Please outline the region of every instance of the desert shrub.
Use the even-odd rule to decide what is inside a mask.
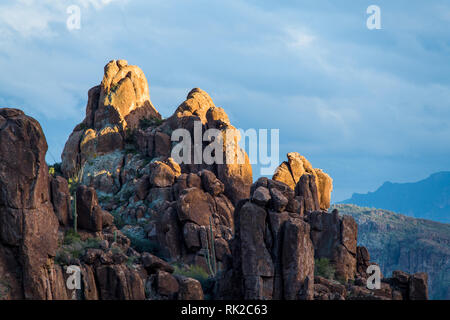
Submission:
[[[130,239],[131,245],[136,251],[140,253],[147,252],[151,253],[157,256],[161,256],[163,255],[162,250],[160,245],[157,241],[153,241],[148,239],[137,237],[128,232],[125,232],[125,235]]]
[[[315,267],[314,272],[316,276],[320,276],[325,278],[328,279],[334,279],[335,274],[335,270],[333,266],[330,263],[329,259],[325,258],[321,258],[319,259],[315,259]]]
[[[186,265],[182,266],[178,265],[174,265],[174,270],[175,268],[174,274],[175,274],[191,278],[193,278],[199,281],[203,287],[208,284],[207,283],[208,279],[210,278],[208,272],[204,270],[201,266],[195,265]]]
[[[63,243],[64,245],[68,245],[72,244],[76,242],[80,242],[81,241],[80,236],[79,234],[74,231],[75,230],[69,229],[65,234]]]
[[[78,259],[84,255],[87,249],[92,248],[100,248],[100,244],[101,240],[97,238],[89,238],[83,241],[77,233],[72,230],[68,230],[65,234],[62,246],[57,250],[55,257],[55,262],[61,265],[65,265],[69,264],[72,259]]]
[[[122,229],[126,224],[125,220],[123,218],[120,213],[116,211],[115,213],[114,210],[111,214],[113,215],[114,219],[114,224],[118,229]]]
[[[139,127],[144,130],[145,130],[150,127],[155,127],[160,125],[164,122],[162,119],[156,118],[144,118],[139,120]]]
[[[52,176],[62,176],[61,163],[54,163],[53,165],[49,165],[49,174]]]
[[[129,267],[133,266],[138,260],[138,257],[136,256],[130,256],[127,258],[126,265]]]

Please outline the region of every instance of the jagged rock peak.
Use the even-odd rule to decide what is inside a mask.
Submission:
[[[106,106],[113,106],[120,114],[124,118],[135,109],[142,107],[147,108],[160,118],[160,115],[152,104],[150,98],[148,84],[147,80],[143,72],[139,67],[128,65],[127,60],[112,60],[104,67],[104,76],[101,85],[102,92],[101,97],[102,98],[99,102]]]
[[[288,161],[282,162],[273,175],[273,180],[283,182],[294,190],[300,181],[302,185],[306,182],[306,177],[310,175],[314,177],[314,183],[317,189],[317,198],[319,203],[320,209],[327,210],[330,206],[331,194],[333,187],[332,183],[333,181],[331,177],[320,169],[312,167],[311,163],[303,156],[296,152],[292,152],[287,154]],[[304,175],[305,178],[301,179]]]
[[[142,119],[161,119],[161,116],[150,101],[148,82],[143,72],[139,67],[128,65],[127,60],[112,60],[104,67],[104,75],[101,84],[90,89],[88,93],[88,99],[85,119],[76,127],[66,143],[62,156],[62,171],[67,178],[76,175],[86,161],[95,157],[113,152],[118,149],[122,149],[124,145],[127,131],[136,129]]]

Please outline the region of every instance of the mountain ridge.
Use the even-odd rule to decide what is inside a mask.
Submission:
[[[416,218],[421,218],[446,223],[450,223],[450,171],[441,171],[435,173],[424,179],[416,182],[400,183],[395,183],[388,181],[384,183],[375,191],[364,194],[354,193],[351,198],[337,203],[340,204],[354,204],[358,206],[378,208],[392,211]]]
[[[370,252],[372,260],[381,266],[383,274],[387,276],[395,270],[401,269],[410,272],[427,272],[429,276],[430,299],[450,299],[450,224],[423,219],[418,219],[386,210],[360,207],[349,204],[338,204],[331,207],[338,209],[340,214],[352,216],[358,224],[358,245],[367,247]]]

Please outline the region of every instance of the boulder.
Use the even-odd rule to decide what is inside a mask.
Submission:
[[[310,226],[299,218],[297,219],[290,219],[285,222],[284,235],[282,251],[282,272],[284,283],[284,298],[288,300],[312,300],[314,293],[314,250],[313,245],[310,239]]]
[[[179,219],[183,222],[188,221],[193,222],[201,226],[209,226],[212,215],[214,210],[213,205],[213,200],[211,196],[200,189],[196,188],[189,188],[184,191],[177,202],[177,211]]]
[[[212,195],[216,196],[224,192],[224,184],[218,179],[216,177],[213,172],[205,169],[200,172],[201,181],[202,179],[203,188]]]
[[[100,231],[105,227],[112,225],[113,222],[113,218],[111,214],[104,210],[99,206],[98,201],[97,194],[94,188],[85,186],[86,185],[81,185],[77,188],[76,193],[77,214],[78,226],[83,229],[95,232]]]
[[[162,188],[163,187],[168,187],[172,185],[174,183],[175,179],[175,174],[173,170],[166,164],[160,161],[157,161],[152,164],[151,171],[151,173],[149,179],[151,186]]]
[[[254,203],[260,206],[266,206],[267,203],[271,200],[271,196],[269,190],[266,188],[262,186],[260,187],[258,187],[252,194],[252,198],[251,198]]]
[[[52,201],[54,211],[61,226],[68,226],[72,218],[71,203],[71,198],[70,194],[67,180],[60,176],[51,177],[51,203]]]
[[[144,252],[141,257],[143,266],[147,271],[150,274],[158,272],[158,270],[161,270],[169,273],[173,273],[174,269],[170,264],[154,255],[147,252]]]
[[[102,265],[96,268],[95,273],[98,284],[99,298],[103,300],[145,300],[144,282],[139,272],[130,268],[122,264],[117,265]]]
[[[416,273],[410,276],[409,283],[409,299],[412,300],[428,300],[428,277],[426,273],[420,272],[422,273]]]
[[[287,154],[288,161],[282,162],[273,175],[273,180],[279,181],[284,183],[292,189],[299,189],[297,195],[304,197],[305,209],[311,211],[322,209],[323,210],[327,210],[330,206],[332,187],[332,178],[320,169],[314,169],[310,163],[306,158],[295,152],[292,152]],[[309,175],[308,179],[302,181],[299,187],[299,183],[305,175]]]
[[[203,290],[201,285],[199,281],[195,279],[182,276],[178,275],[175,275],[176,281],[177,279],[179,285],[179,289],[177,299],[180,300],[203,300],[204,298]]]

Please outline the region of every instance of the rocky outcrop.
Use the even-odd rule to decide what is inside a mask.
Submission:
[[[314,244],[315,254],[315,258],[327,258],[334,266],[336,270],[336,277],[344,281],[348,281],[350,279],[354,279],[356,271],[357,237],[357,225],[353,218],[349,216],[340,217],[338,211],[335,209],[332,213],[317,211],[308,213],[306,217],[311,226],[311,238]]]
[[[22,111],[14,109],[0,109],[0,256],[0,272],[2,280],[8,288],[6,295],[12,299],[50,299],[55,298],[51,288],[51,274],[56,273],[49,262],[55,255],[57,247],[57,241],[58,219],[53,210],[49,186],[50,180],[45,159],[47,144],[42,129],[37,121],[25,115]]]
[[[172,298],[178,299],[203,299],[203,291],[197,280],[184,277],[172,276],[174,269],[166,262],[148,253],[142,255],[130,247],[130,240],[113,225],[113,216],[99,206],[96,192],[94,188],[81,185],[77,187],[74,205],[75,210],[71,211],[71,198],[67,181],[59,176],[50,176],[45,160],[47,145],[43,132],[38,122],[16,109],[0,109],[0,269],[0,299],[85,299],[89,300],[104,299],[136,300],[165,297],[164,281],[160,281],[157,289],[147,293],[146,288],[155,276],[164,272],[174,279],[178,289]],[[80,271],[80,288],[70,288],[66,285],[70,275],[76,269]],[[72,230],[74,223],[79,231],[74,233]]]
[[[53,168],[51,177],[45,162],[46,140],[38,123],[16,109],[0,109],[0,298],[104,300],[183,299],[202,300],[205,296],[220,299],[342,300],[347,299],[428,299],[427,275],[397,272],[390,278],[382,279],[381,288],[372,291],[367,288],[367,268],[372,264],[368,250],[357,246],[358,227],[353,218],[339,215],[338,210],[328,212],[333,180],[320,169],[314,169],[308,161],[297,153],[288,153],[288,160],[279,166],[272,180],[262,177],[252,185],[252,172],[247,155],[238,145],[240,137],[222,108],[216,107],[208,94],[200,89],[193,89],[171,117],[163,121],[149,100],[147,81],[141,70],[121,60],[107,64],[102,84],[90,90],[85,119],[72,133],[62,155],[62,176]],[[71,273],[80,271],[80,288],[67,287]],[[170,140],[181,133],[183,140],[179,145]],[[199,281],[182,275],[196,273]]]
[[[313,299],[314,265],[314,251],[313,244],[310,238],[310,225],[304,221],[297,201],[294,197],[294,191],[284,183],[261,177],[252,187],[251,198],[241,201],[238,205],[235,212],[235,236],[233,240],[233,268],[224,273],[224,278],[220,280],[219,294],[222,298],[245,299]],[[233,283],[233,288],[226,285],[229,283]]]
[[[430,299],[450,299],[450,275],[448,271],[450,267],[450,225],[422,219],[418,219],[381,209],[367,208],[350,205],[339,204],[334,206],[342,214],[351,215],[358,224],[358,245],[365,246],[370,253],[371,259],[379,264],[384,275],[391,275],[394,270],[402,270],[411,274],[425,271],[428,275]]]
[[[185,156],[185,162],[180,164],[183,172],[190,173],[195,173],[207,169],[214,173],[217,177],[224,185],[224,193],[235,205],[239,199],[248,198],[252,182],[252,169],[246,152],[239,147],[240,135],[238,130],[232,126],[225,111],[221,108],[215,106],[210,96],[204,91],[197,87],[189,92],[186,100],[181,104],[170,118],[161,126],[161,130],[170,135],[175,130],[181,128],[187,129],[193,139],[189,142],[192,146],[191,153]],[[222,148],[222,156],[216,155],[216,161],[213,163],[207,163],[205,159],[198,161],[195,148],[201,144],[202,153],[212,140],[212,137],[206,137],[207,132],[212,129],[218,130],[219,135],[214,137]],[[196,134],[196,123],[200,130]],[[194,139],[199,139],[198,134],[200,134],[200,141]],[[207,141],[202,140],[204,135]],[[157,145],[155,137],[155,146]]]
[[[292,152],[287,154],[288,161],[284,161],[276,170],[273,176],[273,180],[281,181],[288,185],[292,189],[299,188],[302,194],[308,190],[317,194],[318,203],[314,203],[310,204],[310,210],[320,210],[318,209],[326,210],[330,207],[331,195],[332,189],[333,189],[331,177],[320,169],[314,169],[308,160],[303,156],[296,152]],[[314,181],[316,189],[312,187]],[[301,182],[300,187],[297,184]]]
[[[148,86],[145,76],[138,67],[130,66],[123,60],[113,60],[106,65],[102,83],[89,91],[89,97],[86,109],[86,119],[76,127],[67,142],[62,155],[62,170],[66,178],[81,180],[83,184],[93,186],[101,195],[110,197],[118,194],[128,182],[126,173],[130,153],[140,153],[141,160],[150,159],[157,161],[165,161],[170,157],[176,142],[172,143],[171,138],[173,132],[178,129],[185,129],[190,135],[190,141],[182,141],[182,145],[189,145],[190,151],[186,151],[180,164],[182,173],[197,173],[204,169],[212,171],[224,185],[224,193],[235,205],[239,199],[248,197],[252,180],[252,171],[247,154],[238,145],[240,138],[239,131],[231,125],[226,114],[222,108],[216,107],[207,93],[197,88],[192,90],[170,118],[163,120],[150,101]],[[203,157],[203,151],[213,141],[222,147],[221,155],[217,154],[214,163],[206,161]],[[218,134],[205,137],[215,129]],[[168,186],[171,181],[160,181]],[[166,170],[163,166],[156,166],[157,169]],[[196,149],[200,147],[200,154]]]
[[[62,156],[62,170],[67,179],[76,176],[87,161],[123,148],[125,142],[127,130],[133,130],[138,127],[140,119],[162,118],[150,101],[147,79],[139,67],[130,65],[124,60],[112,60],[105,67],[103,80],[100,85],[89,90],[85,119],[74,130],[66,144]]]

